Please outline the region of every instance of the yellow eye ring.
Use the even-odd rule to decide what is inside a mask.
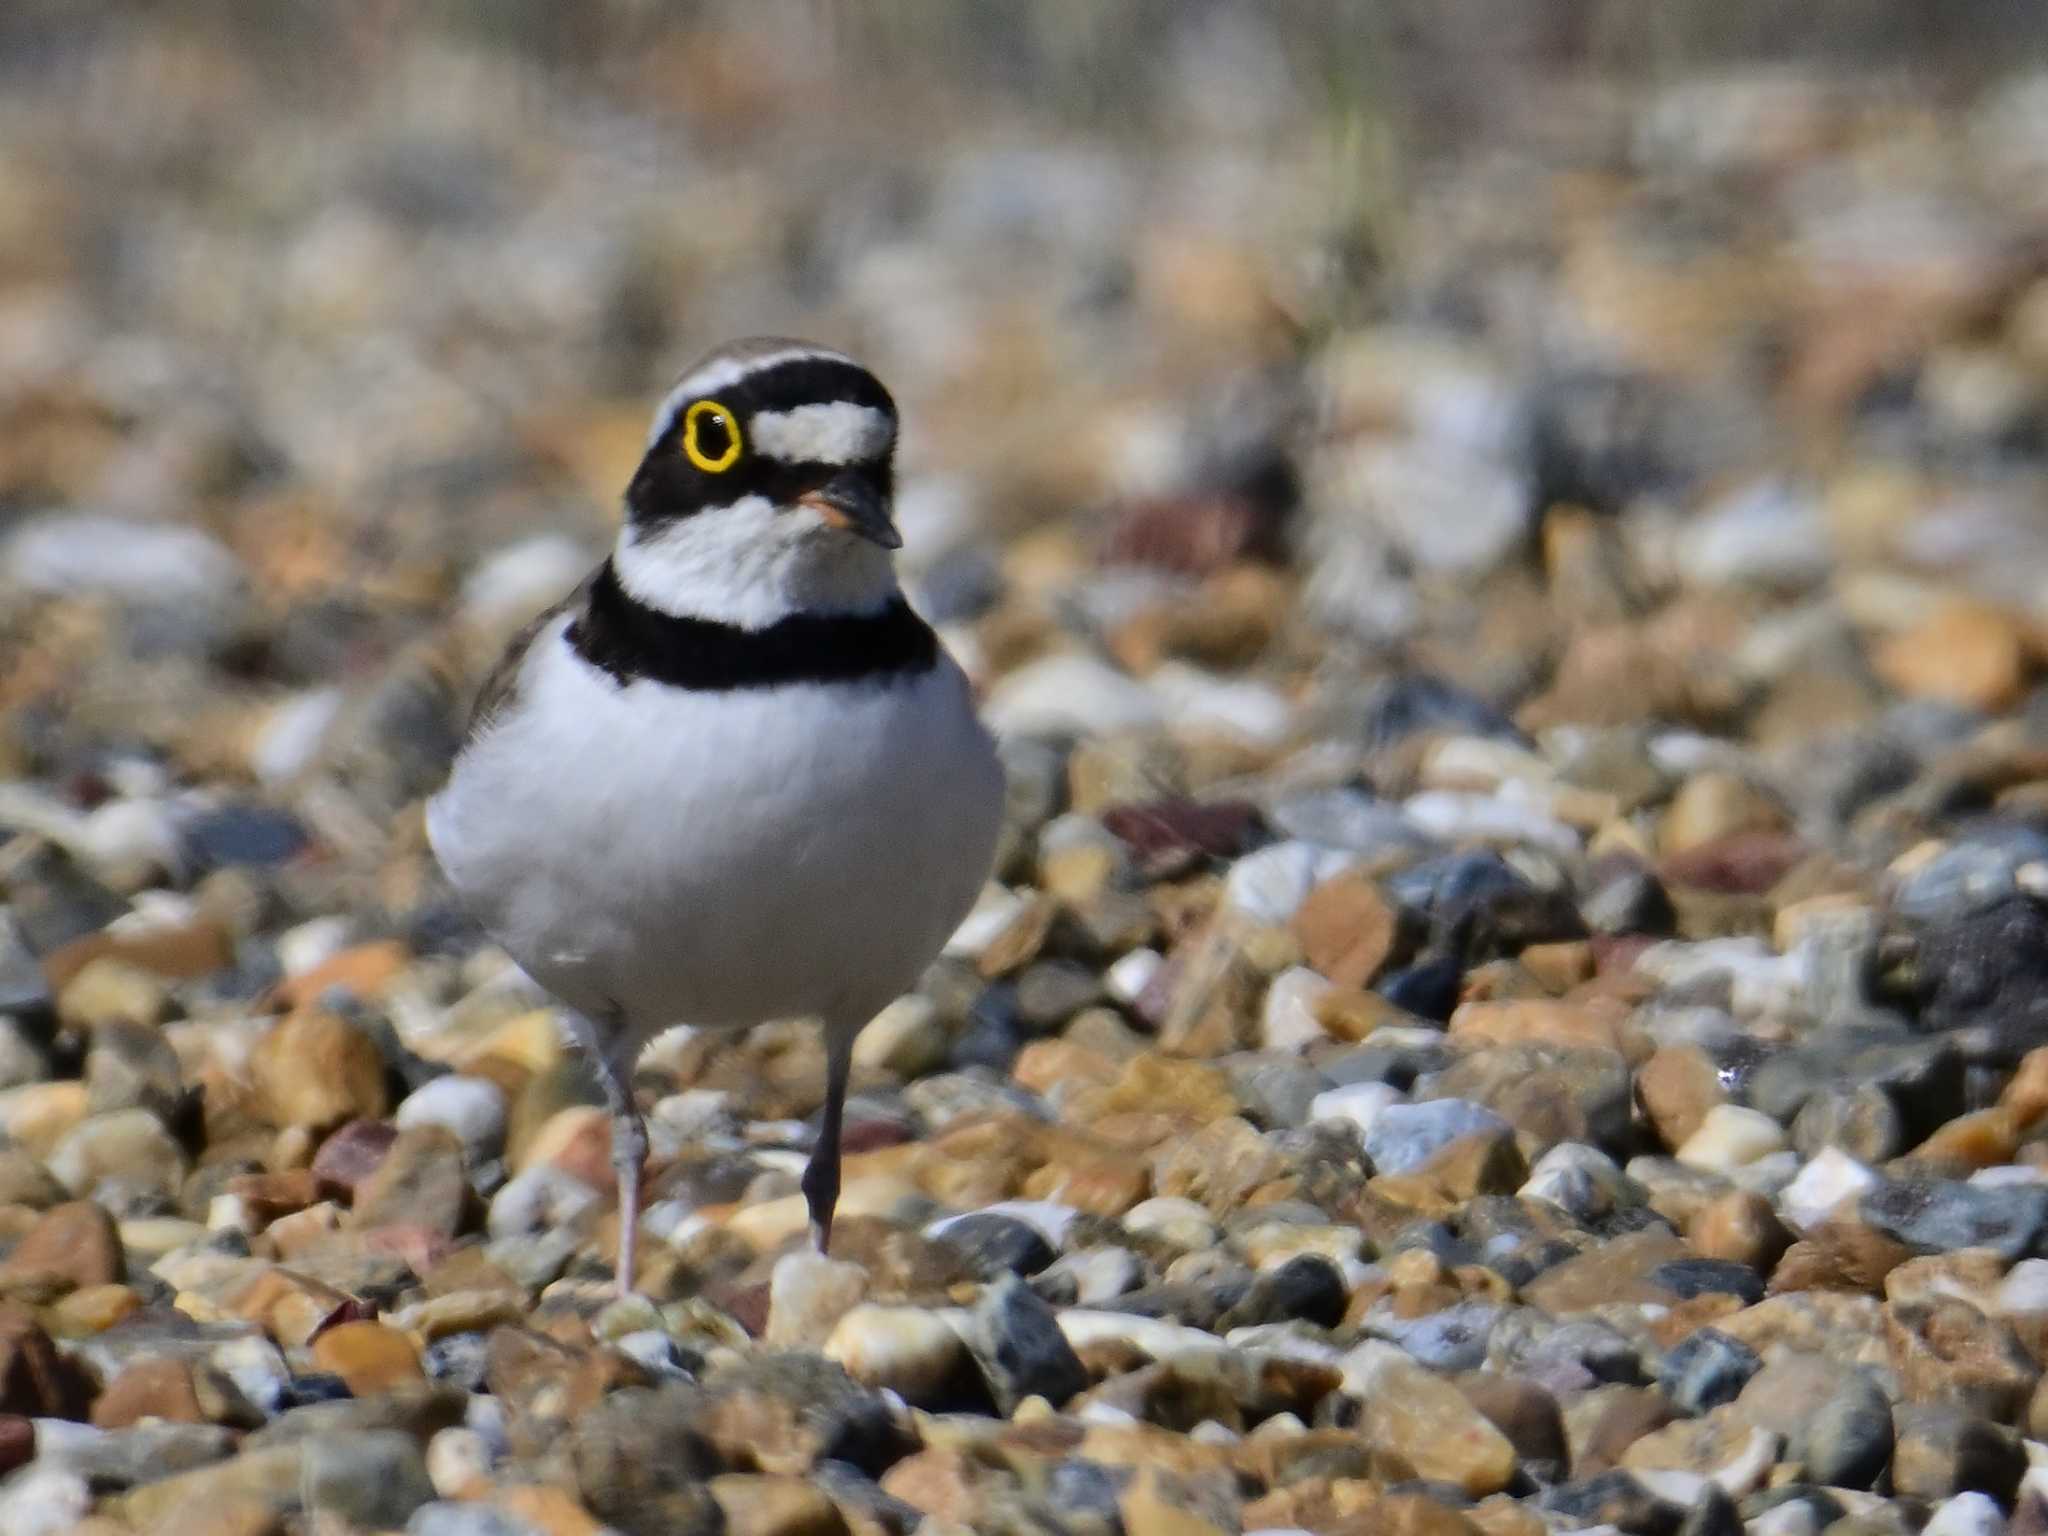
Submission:
[[[696,467],[709,473],[721,473],[732,467],[740,457],[742,450],[741,436],[734,413],[718,401],[703,399],[692,404],[685,414],[682,444],[685,454]],[[723,451],[715,456],[707,454],[699,443],[700,424],[709,417],[725,432],[726,443]]]

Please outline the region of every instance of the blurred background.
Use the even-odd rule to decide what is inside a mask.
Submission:
[[[604,547],[653,402],[693,352],[760,329],[842,343],[881,372],[905,408],[903,510],[913,588],[1014,723],[1115,721],[1115,677],[1148,678],[1177,714],[1269,749],[1393,670],[1437,675],[1531,728],[1653,720],[1748,736],[1764,750],[1800,750],[1900,694],[1992,714],[2029,707],[2047,618],[2048,14],[2024,0],[1636,5],[1597,0],[1152,0],[964,5],[747,0],[667,5],[100,5],[17,0],[0,11],[0,754],[15,826],[60,826],[109,795],[171,785],[253,786],[337,847],[377,846],[440,773],[481,661],[515,622],[568,587]],[[1078,650],[1108,667],[1050,676],[1034,666]],[[304,827],[262,821],[235,835],[292,840]],[[130,832],[145,860],[170,834]]]

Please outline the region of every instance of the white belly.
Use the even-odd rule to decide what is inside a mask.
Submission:
[[[459,757],[449,784],[428,807],[429,837],[453,885],[517,962],[571,1005],[595,1017],[619,1007],[640,1037],[677,1022],[718,1028],[818,1013],[857,1025],[913,983],[964,914],[986,876],[1002,811],[1001,769],[954,663],[895,682],[695,693],[641,680],[622,688],[575,657],[561,637],[562,619],[538,637],[522,677],[521,698]]]

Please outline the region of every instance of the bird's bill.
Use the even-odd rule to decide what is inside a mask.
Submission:
[[[797,504],[814,510],[828,526],[855,534],[887,549],[900,548],[903,541],[891,518],[888,501],[870,477],[848,469],[836,474],[824,484],[797,497]]]

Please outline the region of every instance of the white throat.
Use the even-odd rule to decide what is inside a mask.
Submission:
[[[630,522],[620,531],[612,561],[622,587],[640,603],[671,615],[706,618],[759,630],[795,613],[860,613],[880,610],[897,594],[897,581],[887,550],[825,527],[803,514],[778,509],[764,497],[750,495],[737,502],[645,528]]]

